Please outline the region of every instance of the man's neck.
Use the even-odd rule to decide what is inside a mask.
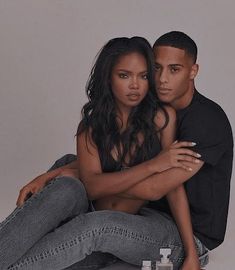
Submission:
[[[171,103],[171,105],[176,111],[179,110],[183,109],[189,106],[193,98],[195,90],[195,88],[194,84],[193,84],[184,96],[178,99]]]

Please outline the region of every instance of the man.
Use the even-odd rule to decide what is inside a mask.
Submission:
[[[169,207],[165,198],[154,201],[154,199],[162,197],[184,182],[189,203],[194,236],[199,256],[204,254],[220,245],[224,239],[227,219],[233,154],[233,141],[231,128],[228,120],[224,112],[217,104],[201,95],[195,88],[194,81],[198,71],[197,58],[197,48],[195,42],[183,32],[172,31],[162,36],[155,43],[153,47],[155,56],[157,92],[160,100],[171,105],[177,111],[178,125],[177,140],[182,141],[189,141],[196,142],[195,150],[200,153],[202,162],[192,165],[192,171],[186,171],[179,168],[173,168],[153,176],[126,191],[129,196],[153,201],[141,211],[139,215],[130,215],[123,213],[99,211],[93,213],[86,219],[86,227],[91,229],[90,241],[85,254],[89,254],[93,251],[109,252],[125,261],[135,264],[139,264],[140,260],[145,259],[156,260],[158,258],[159,247],[166,246],[172,248],[172,259],[176,269],[182,265],[184,257],[184,249],[176,226],[170,215]],[[28,192],[35,192],[35,187],[28,185],[21,192],[18,202],[22,202]],[[61,173],[61,169],[57,169],[43,178],[52,178]],[[73,155],[71,160],[57,162],[56,167],[66,164],[75,159]],[[64,167],[71,170],[75,161]],[[189,270],[183,263],[182,269]],[[202,260],[200,265],[204,266],[206,262]],[[77,267],[81,269],[78,262]]]
[[[196,64],[197,52],[196,44],[187,36],[183,33],[174,31],[164,35],[157,40],[154,45],[154,50],[156,66],[156,74],[157,92],[161,101],[171,104],[177,110],[178,128],[177,140],[195,141],[197,144],[195,148],[201,154],[204,164],[185,184],[191,211],[191,215],[194,233],[207,248],[211,250],[215,248],[223,242],[225,233],[228,210],[230,181],[232,168],[233,148],[233,139],[230,125],[224,112],[217,104],[198,93],[194,85],[194,79],[198,70],[198,65]],[[163,207],[157,202],[156,207]]]

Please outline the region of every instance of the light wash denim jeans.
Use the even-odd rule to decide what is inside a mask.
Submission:
[[[118,258],[131,264],[140,266],[143,260],[159,260],[159,249],[162,247],[169,247],[172,251],[170,258],[173,261],[175,270],[179,268],[183,261],[184,256],[184,252],[180,237],[176,226],[172,219],[164,213],[158,212],[152,209],[142,208],[138,214],[134,215],[116,211],[89,211],[89,203],[85,189],[82,183],[77,179],[69,177],[58,177],[47,185],[44,189],[27,200],[22,207],[18,208],[4,221],[0,225],[0,270],[21,270],[86,269],[91,269],[88,264],[85,268],[80,267],[78,263],[93,252],[100,252],[112,254]],[[206,249],[197,238],[196,242],[200,256],[206,253]],[[107,261],[116,260],[111,255],[107,254]],[[72,156],[66,156],[63,160],[71,160]],[[59,162],[54,166],[64,165]]]

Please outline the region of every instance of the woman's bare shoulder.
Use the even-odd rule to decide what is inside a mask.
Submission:
[[[174,108],[168,105],[164,105],[161,109],[160,107],[156,113],[154,121],[158,128],[161,128],[165,126],[167,120],[169,124],[170,123],[174,123],[176,120],[176,112]]]

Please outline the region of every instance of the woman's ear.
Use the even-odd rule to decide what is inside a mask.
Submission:
[[[193,64],[192,68],[191,66],[190,79],[192,80],[197,76],[199,68],[199,65],[197,64]]]

